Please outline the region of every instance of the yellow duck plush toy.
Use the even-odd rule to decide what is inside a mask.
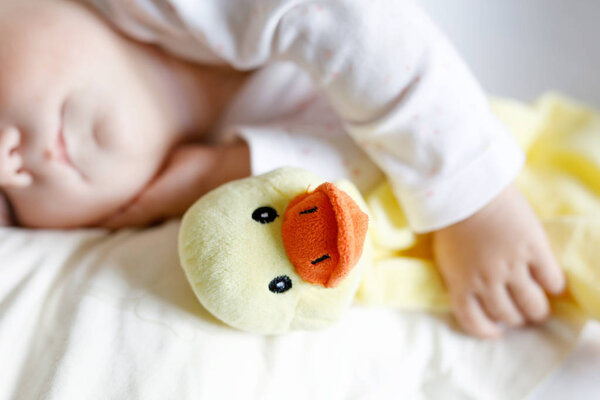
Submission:
[[[215,316],[231,326],[248,331],[264,333],[282,333],[292,329],[311,329],[323,327],[337,320],[353,299],[364,272],[373,259],[369,244],[365,240],[367,220],[364,211],[366,207],[359,194],[350,183],[340,183],[339,187],[325,183],[318,177],[304,170],[283,168],[264,175],[240,180],[223,185],[200,199],[184,216],[180,232],[179,251],[182,265],[198,299]],[[338,245],[337,236],[347,241]]]
[[[389,185],[385,182],[364,197],[348,180],[329,184],[306,170],[283,168],[264,175],[244,179],[223,185],[203,197],[191,207],[183,218],[179,239],[179,252],[182,266],[197,297],[207,310],[227,324],[245,331],[277,335],[291,330],[322,328],[336,321],[352,302],[437,311],[449,311],[449,303],[443,282],[433,263],[430,235],[417,235],[411,232]],[[543,97],[535,109],[508,101],[494,101],[495,111],[512,130],[527,154],[527,162],[517,182],[544,224],[556,256],[566,273],[569,289],[559,298],[553,299],[553,312],[558,313],[576,313],[600,320],[600,117],[591,110],[555,95]]]

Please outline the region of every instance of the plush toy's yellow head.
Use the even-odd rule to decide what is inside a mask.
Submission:
[[[190,283],[200,302],[215,316],[231,326],[247,331],[263,333],[282,333],[292,329],[313,329],[323,327],[337,320],[353,299],[366,263],[370,263],[372,258],[370,243],[366,239],[366,207],[360,195],[353,185],[345,181],[335,184],[323,184],[323,180],[308,172],[292,168],[283,168],[264,175],[232,182],[220,187],[201,198],[184,216],[179,237],[179,251],[181,262]]]

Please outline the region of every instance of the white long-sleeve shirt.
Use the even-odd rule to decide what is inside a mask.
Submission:
[[[290,62],[308,72],[339,118],[345,130],[388,177],[413,229],[417,232],[432,231],[462,220],[482,208],[513,180],[524,163],[524,155],[510,135],[492,114],[480,87],[447,40],[413,0],[85,0],[93,3],[127,34],[141,41],[156,43],[177,56],[204,64],[227,64],[239,70],[257,69],[278,61]]]

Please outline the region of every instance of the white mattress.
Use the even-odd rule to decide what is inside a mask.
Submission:
[[[353,307],[339,324],[320,332],[299,332],[277,337],[250,335],[225,327],[208,314],[196,300],[178,264],[175,244],[179,222],[142,231],[129,230],[110,235],[101,230],[61,232],[0,229],[0,395],[0,399],[102,399],[106,398],[179,399],[389,399],[394,398],[427,399],[518,399],[530,393],[568,353],[576,340],[582,321],[552,321],[542,328],[517,331],[498,341],[481,341],[461,335],[445,317],[385,309]]]

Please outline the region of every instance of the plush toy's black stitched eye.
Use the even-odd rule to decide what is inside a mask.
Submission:
[[[292,288],[292,283],[291,279],[287,276],[283,275],[284,276],[279,276],[273,279],[269,284],[269,290],[274,293],[282,293]]]
[[[271,207],[260,207],[255,210],[252,215],[252,219],[262,224],[270,223],[274,221],[278,216],[277,211]]]

